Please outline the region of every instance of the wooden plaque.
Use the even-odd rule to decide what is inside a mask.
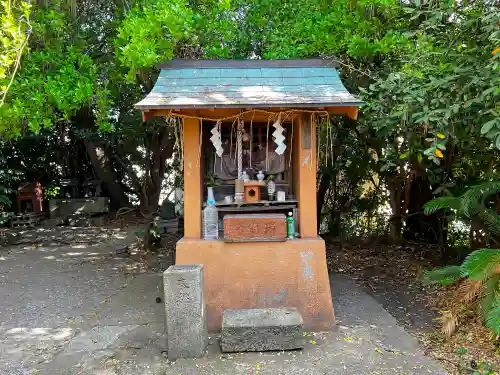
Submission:
[[[224,240],[230,242],[274,241],[285,241],[287,233],[286,230],[286,220],[284,214],[235,214],[224,216]]]

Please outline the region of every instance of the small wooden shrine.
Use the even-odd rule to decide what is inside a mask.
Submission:
[[[18,214],[24,214],[29,213],[38,214],[43,212],[43,188],[41,184],[37,182],[31,183],[25,183],[21,185],[18,189],[17,204],[17,208]]]
[[[333,64],[323,60],[299,60],[189,61],[171,61],[163,66],[153,91],[135,107],[142,111],[144,121],[154,116],[174,117],[180,129],[184,174],[184,238],[177,243],[176,264],[204,264],[209,331],[220,330],[222,311],[233,308],[297,307],[303,317],[306,330],[327,330],[333,327],[334,315],[326,262],[324,241],[318,236],[316,204],[317,125],[328,116],[343,115],[356,119],[361,102],[345,89]],[[213,199],[219,215],[219,240],[203,239],[203,211],[208,198]],[[297,231],[297,236],[289,236],[285,219],[289,215],[295,219],[290,221]]]

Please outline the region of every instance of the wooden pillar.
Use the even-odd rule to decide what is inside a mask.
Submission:
[[[184,164],[184,237],[191,239],[201,239],[201,190],[202,186],[201,173],[200,146],[200,120],[185,117],[183,127]]]
[[[317,170],[316,149],[316,123],[314,117],[307,113],[301,113],[296,135],[296,149],[292,151],[297,154],[295,172],[296,192],[298,201],[299,213],[299,230],[301,238],[317,238],[317,216],[316,212],[317,208],[316,199],[316,174]]]

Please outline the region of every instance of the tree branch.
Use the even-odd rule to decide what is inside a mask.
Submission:
[[[22,43],[16,59],[15,67],[10,80],[5,90],[2,95],[2,99],[0,101],[0,108],[4,104],[7,94],[14,81],[14,79],[16,75],[20,65],[22,55],[24,50],[28,43],[32,30],[32,28],[29,22],[29,18],[28,20],[27,18],[26,23],[29,27],[26,33],[26,38],[24,42]],[[22,32],[21,30],[18,32]]]
[[[112,154],[115,160],[120,164],[121,168],[125,170],[125,171],[129,176],[138,191],[142,190],[141,189],[141,185],[142,185],[140,181],[132,167],[130,163],[125,163],[121,158],[116,152],[112,153]]]

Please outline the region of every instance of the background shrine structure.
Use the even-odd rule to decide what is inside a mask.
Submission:
[[[209,331],[220,331],[223,310],[233,308],[296,307],[302,315],[305,329],[318,331],[331,329],[335,321],[327,269],[324,240],[319,237],[316,208],[317,128],[320,120],[330,116],[345,115],[355,120],[362,102],[349,93],[343,85],[333,64],[326,60],[254,60],[232,61],[175,60],[162,66],[159,77],[152,91],[135,107],[142,111],[144,121],[154,116],[177,117],[182,136],[184,187],[184,236],[176,245],[176,264],[204,264]],[[214,177],[218,181],[213,191],[220,218],[220,235],[218,240],[203,240],[203,208],[206,200],[207,186]],[[286,240],[285,215],[292,211],[296,221],[298,236],[292,240]],[[278,201],[275,194],[269,198],[265,181],[256,181],[260,170],[268,179],[271,175],[282,199]],[[246,199],[235,203],[234,196],[239,184],[246,187]]]

